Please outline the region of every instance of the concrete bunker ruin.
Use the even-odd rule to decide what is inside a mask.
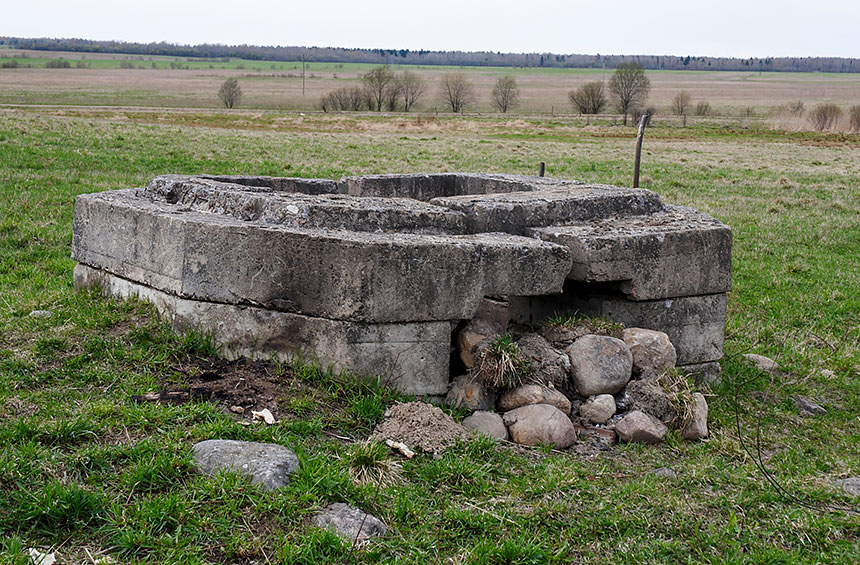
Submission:
[[[301,356],[325,366],[379,376],[405,393],[441,396],[449,386],[455,331],[488,307],[507,323],[536,325],[550,315],[568,312],[606,317],[626,324],[666,332],[677,350],[677,364],[691,373],[716,373],[723,349],[727,293],[731,280],[731,231],[726,225],[688,207],[665,205],[653,191],[533,177],[456,173],[359,176],[333,180],[239,176],[159,176],[146,186],[79,196],[75,204],[73,251],[76,288],[99,285],[105,293],[151,300],[175,328],[209,330],[225,356]]]

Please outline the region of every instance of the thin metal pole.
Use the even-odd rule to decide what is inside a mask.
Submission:
[[[303,53],[302,56],[302,96],[305,97],[305,57]]]
[[[641,150],[645,129],[648,123],[649,118],[649,114],[644,114],[640,119],[638,128],[634,167],[633,188],[639,188],[639,179],[641,155]]]

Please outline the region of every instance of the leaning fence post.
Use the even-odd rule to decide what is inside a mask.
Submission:
[[[638,128],[634,167],[633,188],[638,188],[639,184],[639,178],[641,155],[641,150],[645,127],[647,126],[650,116],[647,114],[643,114],[640,119]]]

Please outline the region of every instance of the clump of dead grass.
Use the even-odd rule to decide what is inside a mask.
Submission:
[[[696,390],[692,383],[679,369],[667,369],[657,376],[656,381],[666,395],[674,417],[669,423],[670,427],[677,429],[684,429],[693,419],[693,395]]]
[[[531,369],[525,356],[509,334],[492,339],[486,347],[479,347],[478,356],[478,362],[472,374],[476,380],[489,387],[499,389],[514,388],[523,384],[529,376]]]

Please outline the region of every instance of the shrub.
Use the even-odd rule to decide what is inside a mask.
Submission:
[[[358,111],[364,109],[371,109],[375,107],[374,102],[369,93],[366,89],[354,86],[355,87],[344,87],[330,92],[322,97],[319,105],[324,112],[333,111]]]
[[[218,91],[218,97],[227,109],[232,108],[239,103],[242,97],[242,91],[238,84],[237,79],[231,77],[224,81]]]
[[[572,106],[582,114],[598,114],[605,106],[607,102],[603,82],[599,81],[592,81],[584,84],[575,90],[569,92],[569,99]]]
[[[786,105],[786,110],[790,113],[794,115],[801,116],[805,110],[805,106],[803,100],[796,100],[787,104]]]
[[[808,113],[808,118],[815,130],[820,131],[834,127],[838,122],[842,115],[842,111],[840,107],[831,103],[817,105],[813,110]]]
[[[5,62],[4,61],[1,65],[0,63],[0,68],[18,68],[19,65],[17,61],[13,59],[13,60]]]
[[[694,111],[694,116],[706,116],[711,114],[711,107],[708,101],[701,101],[696,104]]]
[[[638,124],[642,116],[645,115],[649,116],[649,120],[657,115],[657,111],[655,107],[650,106],[645,108],[637,107],[633,107],[630,111],[633,126]]]
[[[681,117],[683,126],[686,126],[686,120],[691,102],[691,95],[685,90],[681,90],[674,96],[672,103],[672,110],[675,115]]]
[[[860,104],[850,106],[848,113],[849,117],[849,131],[857,133],[860,132]]]
[[[70,68],[71,66],[70,62],[62,59],[52,60],[46,62],[45,65],[46,68],[56,69],[63,68]]]

